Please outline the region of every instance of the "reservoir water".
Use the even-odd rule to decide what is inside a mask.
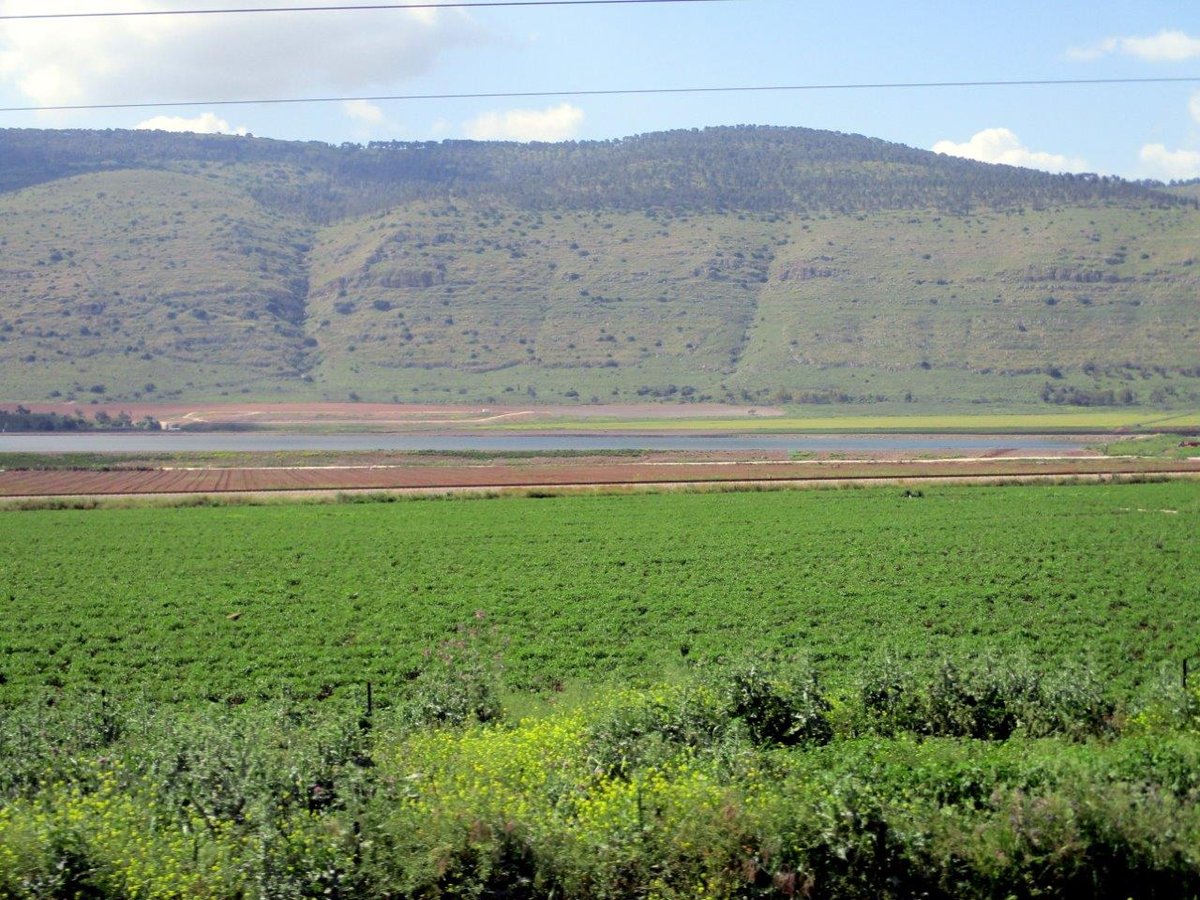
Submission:
[[[533,434],[313,433],[275,432],[118,432],[94,433],[0,434],[0,452],[122,452],[225,451],[401,451],[429,450],[452,451],[656,450],[677,451],[711,451],[906,452],[1015,450],[1030,453],[1056,453],[1084,447],[1086,439],[1078,436],[926,434],[817,434],[627,435]]]

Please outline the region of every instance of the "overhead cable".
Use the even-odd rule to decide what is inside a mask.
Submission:
[[[213,15],[353,11],[458,9],[467,8],[556,7],[661,4],[683,4],[729,2],[744,2],[744,0],[447,0],[447,2],[418,2],[379,4],[338,4],[307,6],[250,7],[112,11],[98,11],[59,13],[0,14],[0,21],[58,20],[112,18]]]
[[[0,107],[0,113],[45,112],[219,106],[271,105],[367,102],[371,103],[484,99],[538,99],[562,97],[582,97],[773,92],[1011,87],[1129,85],[1200,82],[1200,76],[1160,76],[1135,78],[1047,79],[900,82],[827,83],[776,85],[642,88],[625,88],[590,90],[559,90],[341,96],[188,100],[45,105]]]

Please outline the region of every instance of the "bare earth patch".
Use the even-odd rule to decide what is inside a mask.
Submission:
[[[428,427],[571,419],[610,419],[620,420],[718,418],[766,418],[784,416],[784,410],[772,407],[713,404],[641,404],[536,406],[500,406],[325,402],[301,403],[103,403],[96,405],[75,403],[27,404],[34,411],[73,415],[78,411],[90,418],[103,409],[112,415],[124,410],[137,419],[150,415],[164,424],[179,425],[195,424],[243,426],[248,425],[273,426],[349,425],[412,427]]]

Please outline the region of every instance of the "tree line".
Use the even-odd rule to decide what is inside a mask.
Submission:
[[[959,215],[982,209],[1016,210],[1066,204],[1197,205],[1197,199],[1166,193],[1159,182],[1138,182],[1092,174],[1053,174],[950,157],[873,138],[802,128],[738,126],[661,132],[608,141],[545,143],[447,141],[332,145],[224,135],[198,135],[140,131],[0,130],[0,192],[76,174],[127,168],[169,169],[192,163],[226,165],[273,163],[293,169],[291,178],[243,179],[250,194],[270,206],[326,222],[413,200],[453,198],[481,202],[502,202],[533,209],[599,209],[700,211],[731,210],[784,213],[861,212],[920,207]]]
[[[70,415],[51,411],[37,412],[19,404],[14,410],[0,409],[0,432],[71,432],[101,430],[161,430],[161,423],[152,416],[147,415],[136,421],[129,412],[121,411],[114,415],[99,409],[90,420],[79,409]]]

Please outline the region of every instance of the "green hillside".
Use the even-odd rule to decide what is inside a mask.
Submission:
[[[1200,215],[1191,192],[1089,176],[1061,176],[953,159],[872,139],[799,129],[735,128],[651,135],[614,142],[518,145],[459,142],[334,147],[243,138],[152,133],[0,131],[0,399],[326,399],[516,402],[724,399],[803,404],[991,405],[997,408],[1128,405],[1174,407],[1200,404],[1200,305],[1197,300]]]

